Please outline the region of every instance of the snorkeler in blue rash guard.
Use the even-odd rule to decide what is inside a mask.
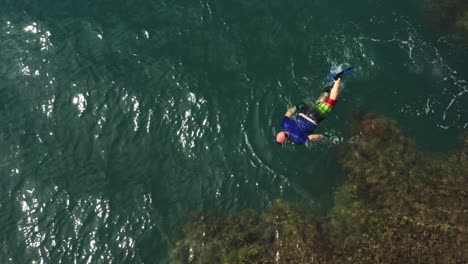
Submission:
[[[280,144],[286,143],[289,139],[296,144],[304,144],[309,141],[317,141],[325,136],[321,134],[313,134],[314,131],[319,123],[330,113],[337,101],[341,79],[341,74],[335,77],[336,81],[330,91],[325,91],[324,96],[320,99],[318,101],[316,105],[311,107],[305,106],[299,109],[296,106],[288,110],[285,114],[282,121],[281,126],[282,131],[276,135],[276,142]],[[299,112],[295,118],[291,118],[298,109]]]

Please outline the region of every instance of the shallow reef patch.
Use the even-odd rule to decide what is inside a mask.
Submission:
[[[468,1],[464,0],[425,0],[422,5],[422,9],[425,16],[430,21],[442,31],[446,32],[456,41],[463,44],[468,48]]]
[[[310,211],[297,205],[280,200],[275,201],[263,212],[248,210],[237,214],[221,215],[202,213],[192,215],[185,226],[182,238],[176,242],[172,255],[172,263],[388,263],[466,263],[468,254],[468,196],[468,132],[459,138],[458,149],[444,155],[428,154],[419,150],[413,140],[406,137],[398,123],[394,120],[371,114],[365,114],[355,120],[351,130],[351,142],[340,150],[338,161],[347,174],[344,183],[334,192],[335,204],[327,216],[317,217]]]

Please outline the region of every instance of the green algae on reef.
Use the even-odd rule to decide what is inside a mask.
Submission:
[[[265,212],[261,213],[250,210],[237,214],[221,217],[206,214],[194,215],[185,228],[185,237],[177,243],[173,255],[173,263],[271,263],[277,261],[284,263],[306,263],[312,261],[324,262],[328,251],[328,244],[324,242],[325,238],[322,233],[317,221],[311,214],[295,205],[277,199]]]
[[[458,150],[447,156],[430,156],[417,150],[414,142],[403,136],[401,129],[395,121],[372,115],[365,115],[354,129],[360,134],[343,152],[339,160],[347,173],[347,178],[344,184],[335,194],[336,205],[331,211],[327,229],[335,245],[341,252],[343,259],[353,263],[464,263],[468,254],[468,234],[466,226],[468,222],[467,198],[468,188],[467,184],[468,170],[468,133],[461,137]]]
[[[419,151],[413,141],[404,136],[402,130],[396,121],[368,114],[356,121],[352,129],[353,139],[341,152],[338,159],[347,174],[344,184],[335,191],[335,204],[326,218],[318,219],[310,212],[295,205],[280,200],[273,202],[265,212],[260,213],[250,210],[226,216],[199,214],[192,217],[185,226],[183,238],[177,242],[172,255],[172,263],[391,263],[466,263],[468,254],[468,196],[468,132],[459,139],[459,149],[448,155],[443,156],[429,155]]]
[[[423,11],[427,18],[434,24],[442,30],[448,32],[453,39],[468,46],[468,1],[464,0],[425,0],[423,6]]]

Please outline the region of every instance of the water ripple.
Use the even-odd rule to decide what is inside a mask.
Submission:
[[[346,143],[350,112],[361,109],[390,115],[411,124],[411,128],[425,128],[420,138],[426,139],[427,131],[466,129],[466,74],[446,56],[447,39],[433,40],[424,35],[419,23],[406,13],[406,4],[396,13],[397,4],[381,2],[358,4],[354,12],[330,11],[329,4],[315,1],[296,1],[292,3],[189,1],[147,1],[138,5],[128,1],[115,5],[87,1],[23,5],[19,2],[7,0],[4,6],[0,23],[1,63],[0,102],[0,208],[5,214],[0,215],[0,263],[168,263],[168,255],[188,215],[196,210],[228,212],[250,208],[263,209],[276,198],[298,201],[324,213],[332,202],[332,191],[342,178],[335,159],[336,146]],[[305,99],[315,98],[329,81],[329,69],[334,65],[356,65],[357,71],[345,81],[339,103],[331,116],[316,131],[332,131],[337,135],[335,140],[301,147],[291,145],[281,148],[272,141],[286,109]],[[442,144],[450,139],[444,133]]]

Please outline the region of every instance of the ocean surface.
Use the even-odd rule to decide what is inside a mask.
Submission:
[[[352,116],[360,112],[373,112],[396,119],[423,150],[430,152],[446,152],[455,147],[456,136],[468,129],[468,52],[442,32],[437,31],[427,22],[421,11],[421,1],[332,1],[301,0],[239,1],[73,0],[0,0],[0,263],[167,263],[172,249],[188,216],[195,211],[235,212],[250,208],[262,210],[273,200],[280,198],[306,206],[321,216],[333,205],[332,192],[342,183],[344,175],[336,161],[337,150],[351,140],[349,133]],[[339,102],[329,118],[319,126],[317,132],[332,131],[333,139],[305,146],[279,147],[273,140],[285,110],[306,98],[316,98],[330,81],[330,71],[335,66],[342,68],[353,65],[357,70],[345,78]]]

